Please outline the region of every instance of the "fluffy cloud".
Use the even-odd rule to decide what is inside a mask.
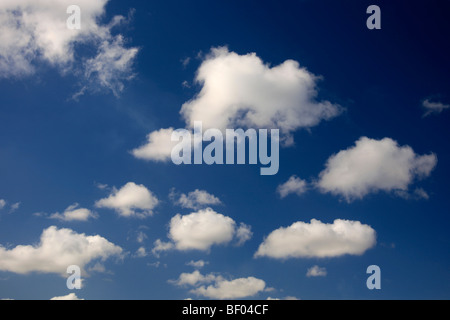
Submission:
[[[77,297],[75,293],[71,293],[65,296],[59,296],[51,298],[50,300],[58,301],[59,300],[84,300],[86,299],[81,299]]]
[[[91,236],[87,236],[84,234],[79,234],[70,229],[58,229],[55,225],[44,230],[37,245],[20,245],[10,250],[0,246],[0,270],[21,274],[27,274],[33,272],[65,274],[68,266],[73,265],[77,265],[84,271],[85,266],[95,260],[101,259],[103,261],[110,257],[122,255],[122,248],[115,245],[99,235]]]
[[[440,102],[430,102],[428,99],[423,101],[422,105],[425,110],[423,117],[426,117],[432,114],[439,114],[443,111],[450,108],[450,105],[447,105]]]
[[[99,208],[108,208],[116,210],[122,217],[145,217],[153,214],[153,210],[159,202],[155,195],[143,185],[138,185],[132,182],[129,182],[120,189],[113,188],[112,193],[106,198],[100,200],[95,203],[95,206]]]
[[[306,276],[309,277],[323,277],[327,275],[327,272],[325,268],[322,268],[316,265],[307,270],[307,272]]]
[[[288,181],[282,184],[277,187],[277,193],[281,196],[279,197],[284,198],[290,194],[295,194],[299,196],[306,192],[307,188],[307,182],[295,176],[291,176]]]
[[[362,224],[358,221],[350,221],[337,219],[331,224],[326,224],[312,218],[311,223],[297,222],[286,228],[280,228],[271,232],[259,247],[254,257],[262,257],[264,256],[279,259],[294,258],[298,258],[302,257],[309,258],[315,257],[320,258],[341,256],[346,254],[355,255],[361,255],[376,244],[376,232],[368,225]]]
[[[228,243],[232,240],[235,233],[235,221],[229,217],[222,215],[209,208],[207,209],[182,216],[178,214],[171,219],[170,226],[169,236],[173,241],[178,250],[188,250],[193,249],[207,251],[213,244],[224,244]]]
[[[208,251],[213,245],[217,245],[230,243],[235,238],[239,246],[252,237],[252,234],[249,226],[242,224],[236,228],[236,222],[231,218],[216,212],[209,208],[186,215],[182,215],[178,214],[171,219],[169,229],[168,235],[172,242],[164,242],[159,239],[155,241],[154,247],[152,251],[156,255],[160,252],[175,249],[183,251],[188,250],[195,250]]]
[[[160,161],[162,162],[171,160],[171,153],[173,148],[178,142],[171,142],[171,137],[174,130],[172,127],[167,129],[162,129],[154,131],[147,136],[148,142],[140,147],[133,150],[132,153],[136,158],[145,160]]]
[[[197,287],[189,291],[194,294],[213,299],[237,299],[253,296],[266,289],[266,284],[263,280],[253,277],[241,278],[230,280],[225,279],[223,276],[214,274],[203,275],[197,270],[192,273],[182,273],[178,280],[170,280],[169,282],[179,286],[185,286],[187,285]]]
[[[138,48],[125,48],[122,35],[112,36],[112,29],[127,20],[122,16],[115,16],[109,24],[102,25],[98,23],[105,14],[105,8],[108,0],[78,0],[76,4],[81,8],[81,28],[77,30],[72,30],[67,27],[68,14],[66,9],[74,3],[69,0],[51,0],[41,1],[27,0],[15,1],[7,0],[0,3],[0,27],[3,31],[0,35],[0,77],[21,77],[30,75],[34,73],[38,62],[45,62],[58,68],[63,73],[73,72],[83,74],[87,80],[96,86],[110,89],[116,94],[122,90],[124,80],[132,76],[131,67],[137,53]],[[81,62],[77,57],[77,48],[81,43],[93,47],[96,52],[92,58],[82,58]],[[78,69],[77,65],[84,65],[84,71]]]
[[[399,146],[396,141],[389,138],[385,138],[381,140],[370,139],[366,137],[362,137],[357,141],[355,145],[332,156],[327,161],[325,170],[320,173],[318,185],[321,191],[343,196],[348,201],[362,198],[371,192],[384,191],[388,192],[398,190],[406,191],[411,183],[416,179],[428,177],[438,162],[435,154],[421,155],[417,155],[410,146]]]
[[[183,104],[180,112],[186,123],[186,128],[194,128],[194,121],[201,121],[204,129],[215,128],[224,131],[228,128],[279,128],[283,135],[282,142],[286,145],[294,143],[291,133],[300,128],[310,128],[317,125],[323,120],[329,120],[340,114],[342,108],[328,101],[316,101],[318,77],[311,73],[305,68],[300,67],[298,62],[289,59],[280,65],[272,67],[265,63],[254,53],[242,55],[229,51],[226,47],[212,48],[199,68],[195,81],[202,86],[201,91],[191,100]],[[178,143],[170,141],[173,128],[156,130],[148,135],[146,144],[132,151],[136,158],[155,161],[170,161],[172,147]]]
[[[221,204],[220,199],[211,194],[204,190],[195,189],[197,190],[190,192],[186,195],[184,193],[180,195],[178,199],[174,199],[176,204],[182,207],[196,210],[206,206],[217,205]],[[174,198],[176,197],[175,193],[171,193],[171,197]]]
[[[60,213],[55,213],[51,215],[50,216],[51,219],[58,219],[58,220],[70,222],[71,221],[86,221],[90,218],[95,218],[98,216],[97,215],[88,209],[84,208],[78,208],[80,204],[76,203],[67,208],[62,214]]]
[[[204,128],[212,128],[225,129],[236,125],[244,127],[261,128],[278,128],[284,133],[288,134],[300,128],[309,128],[317,125],[320,121],[330,119],[338,115],[340,111],[340,107],[327,101],[316,102],[317,95],[316,84],[318,78],[304,68],[300,67],[298,62],[289,59],[280,65],[272,67],[265,63],[254,53],[242,55],[230,51],[225,47],[212,49],[199,68],[196,77],[196,82],[202,85],[202,89],[196,97],[182,106],[181,113],[185,120],[188,127],[192,128],[195,121],[202,121]]]

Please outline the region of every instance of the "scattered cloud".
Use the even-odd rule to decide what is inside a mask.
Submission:
[[[168,251],[174,249],[174,244],[171,242],[164,242],[159,239],[157,239],[154,243],[154,248],[153,246],[152,253],[157,257],[159,257],[159,253],[162,252]]]
[[[307,190],[307,182],[294,175],[289,178],[286,182],[278,186],[277,191],[281,198],[284,198],[291,194],[295,194],[299,196],[306,192]]]
[[[172,142],[171,140],[172,132],[175,130],[172,128],[168,128],[151,132],[147,137],[148,142],[140,147],[133,150],[132,151],[133,156],[139,159],[157,161],[162,162],[171,160],[171,154],[173,147],[177,145],[178,142]]]
[[[450,108],[450,105],[441,103],[442,102],[432,102],[427,99],[423,101],[422,105],[425,110],[423,117],[426,117],[433,114],[439,114],[443,111]]]
[[[251,235],[250,227],[243,224],[237,229],[235,220],[216,212],[209,208],[183,216],[178,214],[171,219],[169,229],[169,238],[173,241],[165,243],[158,239],[155,243],[153,251],[157,253],[163,251],[170,250],[174,248],[181,251],[190,250],[210,251],[211,246],[230,243],[235,238],[241,244],[248,239]]]
[[[10,250],[0,246],[0,270],[21,274],[27,274],[32,272],[45,273],[54,273],[65,275],[68,266],[73,265],[78,265],[84,273],[85,266],[95,260],[99,259],[103,261],[110,257],[116,256],[121,258],[123,251],[121,247],[115,245],[99,235],[91,236],[87,236],[84,234],[79,234],[70,229],[58,229],[55,225],[43,230],[39,244],[33,245],[20,245]]]
[[[90,210],[85,208],[79,208],[79,204],[75,203],[67,208],[62,214],[60,213],[55,213],[50,215],[49,218],[67,222],[78,221],[87,221],[91,218],[97,218],[96,214]]]
[[[327,162],[325,170],[320,173],[319,180],[317,184],[319,188],[322,192],[327,192],[344,197],[349,202],[357,199],[361,199],[368,194],[373,192],[382,191],[388,192],[398,190],[403,191],[407,191],[409,186],[414,180],[428,177],[437,164],[437,159],[436,155],[432,153],[427,155],[417,155],[410,146],[399,146],[397,142],[389,138],[385,138],[381,140],[370,139],[366,137],[362,137],[357,141],[354,146],[340,152],[330,157]]]
[[[251,230],[251,226],[241,223],[239,227],[236,231],[236,233],[237,245],[240,246],[252,238],[253,234],[253,233]]]
[[[288,227],[275,230],[268,235],[255,253],[255,257],[268,257],[277,259],[298,258],[314,258],[336,257],[348,254],[353,255],[361,255],[376,244],[376,231],[367,225],[362,224],[358,221],[353,221],[337,219],[331,224],[327,224],[313,218],[309,224],[301,221],[297,222]]]
[[[77,30],[72,30],[67,27],[68,14],[66,9],[74,3],[68,0],[48,0],[44,3],[37,3],[32,0],[2,1],[0,5],[0,27],[2,31],[0,38],[0,78],[21,78],[35,74],[38,65],[47,64],[57,68],[63,75],[70,73],[79,75],[84,86],[76,96],[83,94],[86,90],[102,88],[111,90],[117,95],[123,88],[123,82],[132,78],[132,66],[139,50],[135,47],[127,48],[122,35],[113,35],[113,29],[130,20],[122,16],[114,16],[109,24],[100,24],[101,19],[105,14],[106,5],[109,0],[78,0],[77,4],[81,9],[81,28]],[[80,55],[80,45],[89,46],[92,55],[88,57]]]
[[[159,201],[155,195],[143,185],[138,185],[133,182],[129,182],[120,189],[113,188],[112,193],[106,198],[100,200],[95,203],[96,208],[107,208],[115,210],[121,217],[136,217],[143,218],[153,214],[153,209],[158,205]]]
[[[219,198],[218,198],[204,190],[195,189],[197,190],[188,193],[187,195],[183,193],[178,196],[175,192],[171,192],[170,196],[174,201],[175,204],[180,206],[184,208],[187,208],[195,210],[209,206],[222,204]]]
[[[6,205],[6,201],[4,199],[0,199],[0,210],[4,208]]]
[[[76,294],[75,293],[71,293],[65,296],[59,296],[51,298],[50,300],[84,300],[86,299],[82,299],[78,298]]]
[[[12,204],[10,208],[9,213],[12,213],[16,211],[20,208],[21,203],[19,202]]]
[[[203,275],[196,269],[193,273],[182,273],[177,280],[169,280],[170,283],[179,286],[189,286],[196,287],[190,291],[190,293],[212,299],[236,299],[250,297],[254,296],[260,292],[264,291],[266,287],[266,283],[262,280],[254,277],[241,278],[229,280],[218,274],[211,273],[207,275]]]
[[[309,277],[323,277],[327,275],[327,273],[326,268],[318,267],[320,266],[315,265],[307,270],[306,276]]]
[[[138,248],[138,249],[135,254],[136,257],[141,258],[148,256],[148,254],[145,248],[146,247],[142,247]]]

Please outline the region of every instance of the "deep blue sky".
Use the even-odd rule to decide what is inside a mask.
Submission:
[[[141,48],[134,66],[137,75],[117,98],[109,92],[86,94],[77,101],[69,99],[77,89],[78,78],[73,74],[62,75],[54,68],[42,62],[33,76],[17,79],[0,79],[0,199],[22,204],[18,210],[10,214],[4,209],[0,211],[0,244],[6,248],[37,243],[42,230],[52,225],[69,228],[79,233],[98,234],[131,253],[122,262],[108,260],[105,265],[113,274],[94,274],[76,296],[87,299],[185,299],[196,295],[166,282],[194,269],[185,265],[190,260],[208,260],[201,273],[218,272],[235,278],[253,276],[263,280],[276,291],[259,293],[255,298],[294,296],[303,299],[450,299],[449,177],[450,152],[448,146],[450,111],[423,118],[422,101],[426,98],[450,104],[449,1],[193,1],[112,1],[106,6],[105,23],[117,14],[126,15],[131,8],[135,9],[132,20],[120,30],[131,45]],[[277,65],[288,59],[296,60],[314,74],[324,77],[318,83],[320,100],[329,100],[344,107],[344,114],[308,130],[295,131],[295,147],[280,150],[280,172],[276,176],[261,177],[256,166],[182,166],[142,161],[133,157],[129,151],[144,143],[147,133],[161,128],[185,126],[178,112],[182,104],[195,96],[200,86],[182,87],[183,80],[191,83],[200,64],[197,54],[224,45],[240,55],[254,52],[266,63]],[[391,193],[379,192],[349,203],[336,196],[311,190],[299,197],[294,195],[281,199],[276,192],[276,187],[294,174],[306,180],[316,179],[331,155],[352,145],[362,136],[378,139],[388,137],[413,148],[417,154],[435,153],[439,161],[431,176],[418,184],[430,194],[429,200],[404,199]],[[141,246],[134,239],[138,230],[144,230],[148,237],[143,244],[150,252],[155,239],[167,239],[168,223],[176,213],[189,214],[191,210],[173,206],[168,196],[171,188],[185,193],[198,189],[206,190],[223,201],[215,210],[252,226],[253,238],[241,247],[214,246],[209,253],[168,251],[159,257],[132,258],[132,254]],[[337,218],[362,221],[377,231],[377,245],[362,255],[320,259],[299,258],[282,261],[265,258],[254,259],[253,255],[266,235],[278,228],[314,218],[330,224]],[[96,182],[119,187],[130,181],[145,185],[161,200],[154,216],[142,220],[121,218],[111,210],[94,208],[94,203],[108,194],[96,187]],[[0,271],[0,298],[29,299],[47,299],[68,294],[64,278],[58,275],[33,273],[24,275]],[[61,222],[33,214],[61,212],[75,202],[98,213],[98,219],[85,222]],[[366,288],[366,267],[373,264],[380,266],[382,273],[382,290],[371,291]],[[366,8],[371,4],[379,4],[382,14],[382,30],[366,29]],[[327,277],[305,277],[306,270],[315,264],[327,269]],[[181,61],[189,57],[191,62],[184,68]],[[157,261],[161,264],[158,268],[147,265]]]

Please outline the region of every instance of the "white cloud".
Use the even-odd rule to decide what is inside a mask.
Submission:
[[[57,300],[55,301],[60,300],[84,300],[86,299],[82,299],[78,298],[76,294],[75,293],[71,293],[65,296],[59,296],[51,298],[50,300]]]
[[[110,89],[117,94],[123,87],[123,81],[131,76],[131,66],[138,51],[138,48],[125,48],[122,35],[113,36],[111,30],[127,20],[121,16],[115,16],[109,24],[98,24],[104,15],[108,0],[78,0],[76,4],[81,8],[81,30],[70,30],[67,26],[67,8],[74,3],[69,0],[47,0],[43,1],[25,0],[18,1],[6,0],[0,3],[0,27],[3,31],[0,35],[0,77],[21,77],[28,76],[34,73],[38,64],[43,62],[58,68],[63,74],[70,73],[83,74],[87,82],[86,86],[98,86]],[[86,45],[93,49],[93,57],[79,57],[78,48],[80,44]],[[86,68],[83,72],[78,67],[82,65]],[[96,74],[95,79],[92,72]]]
[[[266,283],[262,280],[254,277],[241,278],[230,280],[228,280],[219,274],[215,274],[211,273],[207,275],[203,275],[196,269],[193,273],[182,273],[177,280],[169,280],[170,283],[180,286],[191,286],[196,287],[189,292],[201,296],[213,299],[235,299],[249,297],[253,296],[260,292],[264,291],[266,287]]]
[[[202,286],[192,290],[191,289],[191,293],[203,296],[208,298],[215,299],[237,299],[255,296],[255,295],[264,290],[266,285],[264,281],[260,279],[253,277],[248,277],[246,278],[240,278],[232,280],[228,280],[222,279],[217,281],[212,285],[206,286]]]
[[[309,277],[323,277],[327,275],[327,273],[326,268],[318,267],[320,266],[315,265],[307,270],[307,272],[306,276]]]
[[[67,267],[71,265],[77,265],[84,271],[85,266],[95,260],[99,259],[103,261],[110,257],[114,256],[121,257],[123,250],[99,235],[91,236],[87,236],[84,234],[79,234],[70,229],[58,229],[55,225],[43,230],[39,243],[35,245],[20,245],[10,250],[0,246],[0,270],[21,274],[27,274],[32,272],[66,274]]]
[[[18,202],[16,203],[15,203],[11,205],[9,213],[12,213],[19,209],[19,208],[21,204],[22,203]]]
[[[205,251],[209,250],[212,245],[217,244],[226,244],[230,242],[235,235],[236,229],[235,231],[236,224],[234,220],[228,217],[216,212],[210,208],[209,208],[183,216],[178,214],[171,219],[169,234],[170,239],[174,242],[176,249],[181,250],[200,250]]]
[[[203,283],[210,283],[216,280],[217,276],[213,275],[214,274],[209,274],[205,276],[201,274],[198,270],[193,271],[195,272],[189,273],[182,273],[177,280],[169,280],[169,282],[178,286],[182,286],[186,285],[195,286],[198,284]]]
[[[135,254],[136,257],[141,258],[146,257],[148,254],[145,248],[146,247],[142,247],[138,248],[138,249]]]
[[[269,297],[265,300],[270,300],[268,301],[273,300],[301,300],[299,299],[294,296],[287,296],[281,299],[279,298],[275,298]]]
[[[173,147],[177,145],[178,142],[172,142],[171,137],[174,130],[172,127],[167,129],[161,129],[148,134],[147,138],[148,142],[140,147],[133,150],[132,153],[136,158],[140,159],[156,161],[160,161],[162,162],[171,160],[171,154]]]
[[[239,246],[243,244],[247,241],[252,238],[253,234],[252,230],[251,232],[251,227],[243,223],[241,223],[239,227],[236,231],[237,245]]]
[[[331,224],[326,224],[313,218],[310,223],[307,223],[299,221],[286,228],[282,227],[270,233],[260,246],[255,254],[255,257],[269,257],[279,259],[294,258],[298,258],[302,257],[309,258],[315,257],[320,258],[341,256],[346,254],[355,255],[361,255],[376,244],[376,231],[367,225],[362,224],[358,221],[353,221],[337,219]]]
[[[210,53],[202,63],[197,72],[196,82],[202,85],[202,89],[196,97],[182,106],[181,113],[185,120],[188,127],[192,128],[195,121],[202,121],[204,128],[215,128],[223,130],[236,125],[244,127],[259,128],[279,128],[283,133],[288,134],[300,128],[309,128],[317,125],[320,121],[330,119],[340,114],[340,107],[327,101],[316,102],[317,91],[316,84],[318,78],[304,68],[300,67],[298,62],[289,59],[280,65],[272,67],[265,63],[254,53],[242,55],[229,51],[227,47],[212,48]]]
[[[4,208],[6,204],[6,201],[4,199],[0,199],[0,210]]]
[[[447,105],[440,102],[431,102],[427,99],[423,101],[422,106],[424,107],[425,111],[423,117],[426,117],[432,114],[439,114],[443,111],[450,108],[450,105]]]
[[[171,242],[164,242],[159,239],[157,239],[154,243],[154,248],[153,246],[152,253],[157,257],[159,257],[159,253],[161,252],[168,251],[174,249],[174,244]]]
[[[113,190],[109,197],[100,200],[95,203],[95,206],[99,208],[107,208],[114,209],[120,216],[127,217],[138,217],[142,218],[153,214],[153,210],[159,202],[155,195],[143,185],[138,185],[130,181],[119,190],[113,187]]]
[[[295,194],[299,196],[306,192],[307,188],[307,182],[294,175],[289,178],[286,182],[282,184],[277,187],[277,191],[281,198],[285,198],[286,197],[290,194]]]
[[[191,266],[195,268],[201,268],[205,266],[205,265],[209,263],[204,261],[205,260],[201,260],[195,261],[191,260],[190,262],[186,263],[186,265]]]
[[[49,218],[53,219],[57,219],[63,221],[69,222],[74,221],[86,221],[90,218],[97,218],[97,215],[88,209],[84,208],[78,208],[80,204],[76,203],[67,208],[62,214],[60,213],[56,213],[52,214]]]
[[[221,204],[220,199],[211,194],[204,190],[195,189],[197,190],[190,192],[186,195],[185,193],[181,194],[179,198],[175,200],[176,204],[182,207],[196,210],[206,206],[217,205]],[[175,197],[175,193],[172,193],[172,196]]]
[[[389,192],[397,190],[406,191],[411,183],[416,179],[428,177],[438,162],[435,154],[422,155],[418,155],[408,146],[399,146],[397,142],[389,138],[385,138],[381,140],[370,139],[366,137],[362,137],[357,141],[355,145],[332,156],[327,161],[325,170],[320,173],[318,185],[321,191],[343,196],[349,202],[355,199],[360,199],[372,192],[383,191]]]

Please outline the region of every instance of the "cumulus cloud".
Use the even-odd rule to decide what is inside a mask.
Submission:
[[[59,300],[84,300],[86,299],[82,299],[78,298],[76,294],[75,293],[71,293],[65,296],[59,296],[51,298],[50,300],[58,301]]]
[[[182,207],[196,210],[206,206],[218,205],[222,203],[219,198],[218,198],[204,190],[195,189],[197,190],[188,193],[187,195],[183,193],[178,197],[173,191],[170,196],[171,196],[176,204]]]
[[[67,267],[71,265],[78,265],[84,273],[85,266],[95,260],[99,260],[103,261],[110,257],[114,256],[121,257],[123,250],[99,235],[91,236],[87,236],[84,234],[79,234],[70,229],[58,229],[55,225],[43,230],[39,244],[33,245],[19,245],[14,248],[10,249],[0,246],[0,271],[6,271],[21,274],[27,274],[32,272],[66,274]]]
[[[213,245],[222,245],[230,243],[234,238],[237,245],[241,245],[252,237],[251,227],[241,223],[239,227],[236,226],[236,222],[231,218],[216,212],[212,208],[208,208],[186,215],[177,214],[170,220],[168,237],[172,240],[168,242],[164,242],[159,239],[155,241],[152,252],[157,256],[161,252],[176,249],[181,251],[192,250],[209,251]]]
[[[260,292],[264,291],[266,287],[265,281],[254,277],[241,278],[228,280],[219,274],[215,274],[211,273],[207,275],[203,275],[197,270],[191,273],[182,273],[177,280],[169,280],[170,283],[180,286],[191,286],[196,287],[189,292],[197,295],[212,299],[236,299],[254,296]]]
[[[361,255],[376,244],[376,231],[367,225],[362,224],[358,221],[353,221],[337,219],[331,224],[327,224],[313,218],[309,223],[299,221],[286,228],[282,227],[270,233],[260,246],[255,254],[255,257],[268,257],[277,259],[298,258],[314,258],[336,257],[348,254],[351,255]]]
[[[142,258],[146,257],[148,254],[145,248],[146,247],[142,247],[138,248],[138,249],[135,254],[135,257]]]
[[[85,208],[79,208],[79,204],[75,203],[67,208],[63,213],[56,213],[52,214],[49,218],[53,219],[57,219],[63,221],[69,222],[74,221],[86,221],[90,219],[91,218],[97,218],[97,215],[90,210]]]
[[[427,99],[423,101],[422,105],[425,110],[423,117],[426,117],[432,114],[439,114],[443,111],[450,108],[450,105],[441,103],[442,102],[432,102]]]
[[[224,244],[228,243],[233,239],[235,232],[235,221],[229,217],[220,214],[209,208],[183,216],[178,214],[171,219],[169,235],[178,250],[189,250],[193,249],[205,251],[209,250],[212,245],[217,244]]]
[[[242,55],[229,51],[227,47],[211,48],[210,53],[204,57],[201,65],[197,71],[195,82],[201,86],[200,92],[192,99],[183,104],[180,113],[185,121],[187,129],[193,128],[196,121],[202,122],[203,130],[214,128],[224,131],[228,128],[248,128],[281,129],[283,145],[288,145],[293,143],[292,133],[298,129],[314,127],[324,120],[332,119],[341,113],[341,107],[328,101],[317,101],[317,83],[319,78],[293,60],[288,60],[277,66],[272,67],[264,62],[254,53]],[[172,148],[177,143],[171,141],[172,128],[154,131],[148,135],[146,144],[132,151],[136,158],[155,161],[169,161]]]
[[[155,195],[143,185],[138,185],[133,182],[129,182],[120,189],[113,188],[113,190],[109,197],[99,200],[94,205],[99,208],[105,208],[114,209],[121,217],[138,217],[142,218],[153,214],[153,209],[158,205],[159,201]]]
[[[306,276],[309,277],[323,277],[327,275],[327,273],[326,268],[318,267],[320,266],[315,265],[307,270],[307,272]]]
[[[76,4],[81,8],[81,28],[77,30],[72,30],[67,27],[68,14],[66,9],[74,3],[69,0],[46,0],[46,2],[30,0],[12,1],[8,0],[0,2],[0,27],[3,31],[0,35],[0,77],[7,78],[14,78],[28,76],[36,72],[37,65],[43,62],[55,67],[63,73],[73,73],[82,74],[86,83],[85,89],[95,87],[106,88],[111,90],[116,94],[123,89],[123,81],[129,79],[132,75],[131,67],[138,52],[138,48],[126,48],[122,35],[112,35],[113,28],[128,20],[122,16],[115,16],[108,25],[99,23],[104,14],[108,0],[78,0]],[[81,45],[89,46],[93,53],[92,57],[80,57],[78,49]],[[84,70],[80,70],[78,66],[84,66]]]
[[[307,182],[294,175],[289,178],[286,182],[282,184],[277,187],[277,193],[281,196],[279,197],[284,198],[286,197],[290,194],[295,194],[299,196],[306,192],[307,188]]]
[[[318,78],[293,60],[288,60],[277,66],[272,67],[265,63],[254,53],[242,55],[230,51],[225,46],[212,49],[197,71],[196,82],[202,85],[202,89],[196,97],[182,106],[181,113],[185,120],[188,127],[192,128],[195,121],[202,121],[204,128],[216,128],[224,130],[235,125],[254,128],[278,128],[284,133],[288,134],[300,128],[309,128],[317,125],[320,121],[330,119],[338,115],[340,111],[340,107],[327,101],[316,101],[317,92],[316,85]]]
[[[399,146],[397,142],[389,138],[385,138],[381,140],[370,139],[366,137],[362,137],[357,141],[354,146],[340,152],[330,157],[327,162],[325,170],[320,173],[319,180],[317,184],[321,191],[343,196],[349,202],[356,199],[361,199],[368,194],[372,192],[383,191],[388,192],[397,190],[406,191],[415,179],[421,179],[429,176],[431,172],[437,164],[437,158],[435,154],[421,155],[416,154],[410,146]]]

